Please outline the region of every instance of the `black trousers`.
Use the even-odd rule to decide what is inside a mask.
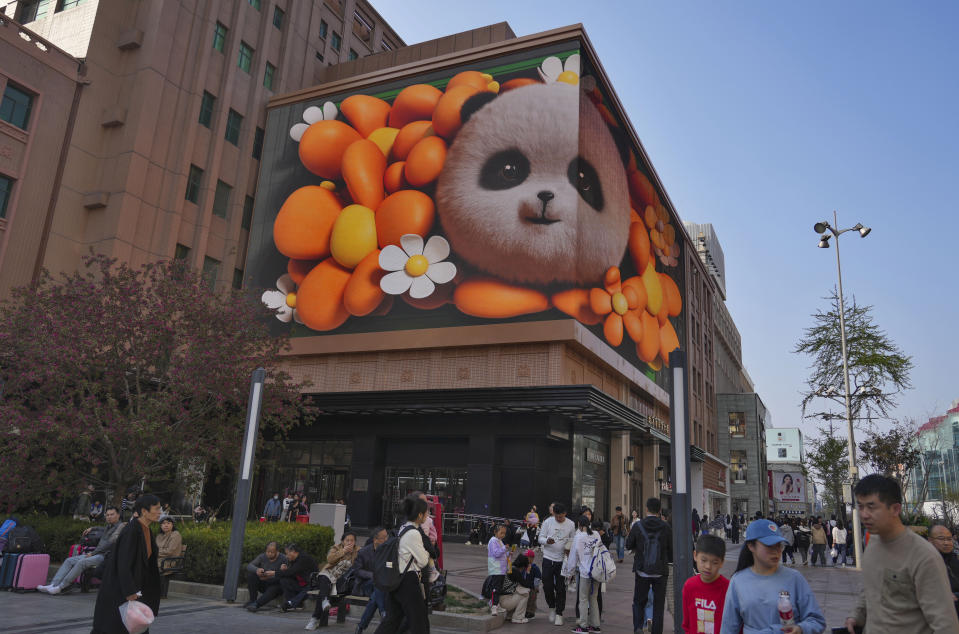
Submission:
[[[642,628],[644,615],[650,587],[653,591],[653,615],[652,634],[662,634],[664,625],[664,615],[668,576],[654,577],[643,577],[634,573],[635,578],[633,604],[633,619],[634,631]]]
[[[395,591],[388,594],[387,599],[387,615],[376,630],[374,634],[395,634],[399,632],[401,624],[406,617],[410,634],[429,634],[430,628],[428,613],[419,576],[415,572],[409,571],[404,574],[399,586]]]
[[[316,605],[314,610],[312,616],[320,621],[320,625],[324,626],[328,625],[329,612],[323,609],[323,600],[329,600],[332,592],[332,583],[326,576],[321,576],[317,582],[317,587],[318,593],[316,599]],[[341,596],[337,595],[331,603],[338,603],[339,607],[337,614],[337,623],[343,623],[346,619],[346,606],[345,601],[340,601]]]
[[[562,574],[562,562],[555,562],[544,558],[542,571],[544,594],[548,607],[555,610],[557,615],[562,615],[565,608],[566,600],[566,581]]]
[[[249,602],[257,602],[260,592],[271,595],[260,604],[263,605],[281,594],[282,590],[278,582],[275,578],[270,580],[263,580],[259,578],[255,572],[247,572],[246,578],[249,595]]]

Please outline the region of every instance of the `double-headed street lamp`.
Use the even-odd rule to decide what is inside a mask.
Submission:
[[[861,570],[862,540],[859,514],[854,496],[851,491],[858,478],[858,469],[856,465],[856,449],[852,419],[850,386],[844,315],[844,305],[839,246],[839,238],[841,234],[851,231],[857,231],[863,239],[872,231],[858,222],[853,228],[839,229],[825,221],[814,224],[815,233],[820,234],[819,248],[829,248],[829,238],[835,237],[838,284],[841,347],[843,366],[845,407],[848,432],[849,466],[849,494],[852,510],[855,557],[855,567]],[[834,210],[834,224],[838,225],[837,214]]]

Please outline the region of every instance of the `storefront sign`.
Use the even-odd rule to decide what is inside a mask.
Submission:
[[[586,461],[593,464],[601,465],[605,465],[607,461],[606,455],[599,451],[593,449],[587,448],[586,451]]]

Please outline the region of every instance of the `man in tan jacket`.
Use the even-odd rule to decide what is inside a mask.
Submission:
[[[812,565],[815,566],[818,557],[823,567],[826,566],[825,552],[827,543],[826,533],[820,518],[817,517],[811,529],[812,537]]]
[[[959,619],[954,608],[946,569],[941,556],[931,544],[903,525],[900,516],[902,505],[901,489],[895,479],[873,473],[862,479],[855,488],[855,494],[863,525],[874,536],[863,554],[862,566],[863,592],[858,601],[854,615],[846,619],[846,627],[851,634],[855,627],[865,627],[868,633],[900,632],[914,634],[954,634],[959,631]]]

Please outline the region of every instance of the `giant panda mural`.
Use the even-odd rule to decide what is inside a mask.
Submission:
[[[658,192],[640,166],[636,152],[593,77],[584,73],[578,51],[542,57],[532,73],[459,71],[438,87],[435,82],[407,85],[390,98],[359,94],[307,108],[284,142],[296,145],[298,161],[316,180],[289,191],[272,223],[272,245],[289,259],[274,288],[261,295],[280,321],[300,323],[315,334],[341,330],[348,321],[385,318],[401,310],[433,311],[454,309],[463,316],[492,321],[565,314],[590,327],[610,345],[658,373],[680,341],[675,329],[684,304],[679,288],[680,238]]]

